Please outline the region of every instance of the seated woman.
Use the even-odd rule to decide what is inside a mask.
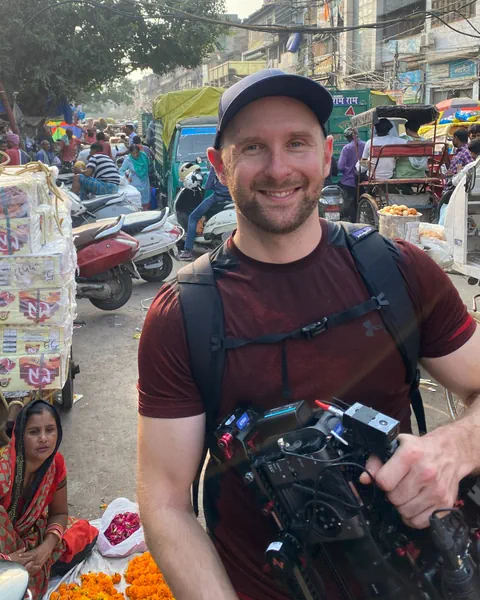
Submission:
[[[59,415],[53,407],[44,401],[34,401],[22,409],[16,420],[11,442],[0,450],[0,558],[23,564],[30,574],[29,588],[35,600],[40,600],[46,591],[51,574],[64,574],[91,553],[99,532],[87,522],[68,517],[66,468],[64,458],[58,451],[63,436]]]

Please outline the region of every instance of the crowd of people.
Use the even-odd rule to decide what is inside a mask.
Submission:
[[[72,129],[67,127],[64,134],[57,142],[53,138],[50,127],[45,125],[35,138],[35,143],[30,154],[20,147],[20,137],[5,127],[0,132],[0,150],[7,155],[11,166],[21,166],[36,160],[48,166],[56,166],[68,172],[74,172],[72,190],[84,199],[88,198],[90,194],[112,194],[117,192],[122,176],[126,177],[129,183],[141,193],[142,210],[150,209],[151,186],[155,184],[154,153],[147,144],[142,142],[133,125],[127,124],[119,136],[108,136],[105,131],[90,127],[84,128],[81,138],[76,137]],[[114,159],[125,157],[120,169]],[[7,158],[1,155],[0,162],[7,162]],[[112,146],[112,139],[114,142],[115,152]]]

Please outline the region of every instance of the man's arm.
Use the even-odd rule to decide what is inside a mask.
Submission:
[[[344,171],[346,165],[347,151],[347,146],[344,146],[341,151],[338,163],[338,170],[340,171]]]
[[[459,481],[469,475],[480,471],[480,328],[477,328],[473,335],[463,346],[446,356],[422,359],[423,365],[434,378],[445,387],[460,396],[470,408],[464,418],[439,428],[420,438],[412,435],[399,435],[400,447],[384,466],[375,456],[370,459],[367,466],[375,477],[377,484],[387,493],[390,500],[398,509],[407,524],[418,529],[428,527],[430,514],[436,509],[453,506],[457,498]],[[361,481],[366,482],[369,478],[363,475]]]
[[[207,534],[195,517],[191,504],[190,488],[196,474],[203,450],[205,423],[205,415],[174,419],[159,419],[140,416],[138,435],[138,501],[148,547],[177,600],[238,600],[218,555]]]

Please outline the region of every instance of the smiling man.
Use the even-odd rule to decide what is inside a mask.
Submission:
[[[230,240],[209,257],[222,303],[225,332],[230,340],[251,340],[295,330],[368,301],[371,297],[337,226],[318,218],[318,199],[331,162],[332,140],[325,137],[325,124],[332,110],[332,98],[322,86],[308,79],[268,69],[248,77],[226,90],[220,102],[217,140],[207,153],[220,181],[228,187],[236,205],[238,228]],[[410,435],[410,387],[398,348],[384,326],[379,309],[309,339],[287,339],[282,344],[248,343],[227,352],[225,368],[219,395],[218,424],[243,403],[267,410],[292,401],[339,398],[350,404],[358,401],[399,419],[403,432],[399,449],[385,466],[372,457],[369,466],[409,526],[425,528],[434,509],[454,503],[460,479],[480,467],[480,441],[475,433],[480,425],[480,335],[448,277],[420,250],[402,241],[397,246],[402,293],[408,293],[414,314],[412,327],[419,327],[419,355],[432,376],[473,405],[468,418],[439,429],[420,438]],[[164,573],[177,600],[288,600],[289,592],[263,570],[265,549],[276,537],[274,521],[262,515],[254,495],[234,468],[218,474],[210,464],[205,475],[204,503],[208,536],[194,517],[189,490],[200,463],[205,437],[206,416],[214,395],[202,394],[205,382],[194,377],[189,346],[207,320],[197,311],[198,332],[186,327],[177,283],[164,285],[152,305],[143,328],[139,354],[139,384],[138,497],[149,548]],[[328,600],[342,598],[328,574],[321,571],[328,589]],[[204,328],[207,348],[214,334]]]

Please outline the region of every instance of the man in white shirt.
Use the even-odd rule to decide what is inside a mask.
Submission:
[[[362,156],[362,166],[367,166],[370,173],[374,172],[375,180],[387,180],[392,178],[394,174],[396,163],[396,158],[379,158],[370,160],[370,154],[371,140],[368,140],[365,145]],[[376,135],[373,139],[373,146],[382,146],[406,144],[407,140],[391,134],[393,126],[389,120],[384,118],[379,120],[374,126]]]

